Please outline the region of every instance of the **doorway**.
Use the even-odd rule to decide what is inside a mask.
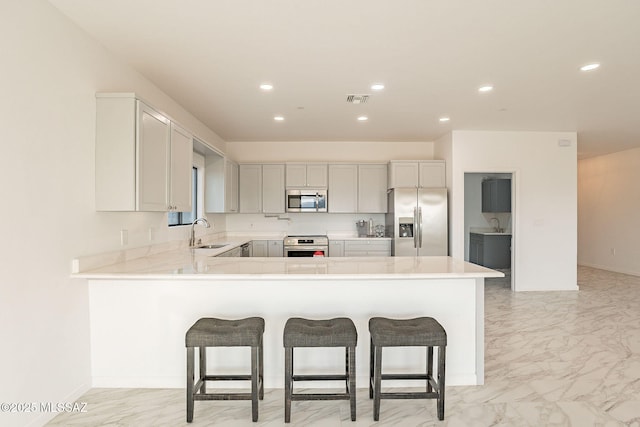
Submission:
[[[515,290],[515,244],[515,191],[514,172],[474,172],[464,174],[464,215],[465,261],[472,262],[504,273],[506,277],[497,279],[486,279],[485,284]]]

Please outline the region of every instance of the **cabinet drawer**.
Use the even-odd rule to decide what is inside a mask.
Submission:
[[[360,240],[351,240],[345,241],[345,252],[350,251],[390,251],[390,241],[386,240],[366,239]]]

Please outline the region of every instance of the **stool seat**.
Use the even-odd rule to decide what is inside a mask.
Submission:
[[[187,332],[185,338],[186,347],[245,346],[249,346],[254,347],[260,344],[265,327],[265,320],[259,317],[252,317],[243,319],[232,320],[213,318],[200,318]]]
[[[356,346],[357,338],[357,332],[354,324],[349,318],[338,318],[323,320],[313,320],[301,318],[289,318],[285,324],[283,342],[284,340],[284,347],[347,347]]]
[[[428,317],[422,317],[411,319],[392,319],[380,317],[374,317],[369,320],[369,328],[372,342],[376,346],[388,347],[397,346],[447,346],[447,338],[445,330],[435,319]]]

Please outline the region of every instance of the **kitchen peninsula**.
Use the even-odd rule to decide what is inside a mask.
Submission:
[[[284,350],[282,344],[282,329],[288,317],[326,318],[344,316],[352,318],[358,330],[357,363],[357,386],[367,387],[368,369],[368,318],[375,316],[402,318],[425,316],[435,317],[445,328],[448,336],[447,363],[447,385],[481,385],[484,380],[484,278],[503,277],[502,273],[449,257],[402,257],[226,258],[214,257],[189,249],[176,249],[73,274],[75,278],[87,280],[89,289],[92,372],[92,387],[184,387],[186,371],[184,336],[186,330],[200,317],[238,318],[261,315],[267,323],[264,337],[265,365],[265,384],[266,388],[283,387]],[[215,369],[238,373],[248,369],[249,353],[241,348],[227,348],[223,358],[217,360]],[[321,360],[312,359],[312,354],[296,354],[296,365],[302,371],[310,364],[327,372],[335,372],[341,365],[343,354],[330,352]],[[387,358],[390,370],[401,360],[406,366],[406,348],[403,355],[389,351]],[[416,349],[414,370],[424,369],[424,349]]]

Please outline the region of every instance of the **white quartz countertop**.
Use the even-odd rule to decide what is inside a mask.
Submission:
[[[187,279],[192,280],[208,280],[217,279],[232,280],[261,279],[296,280],[302,278],[316,280],[338,279],[361,280],[396,278],[410,279],[414,278],[437,279],[435,278],[504,277],[503,273],[446,256],[434,257],[331,257],[290,258],[280,257],[265,258],[261,257],[216,257],[204,255],[190,249],[182,249],[152,255],[95,269],[73,274],[77,278],[114,280],[112,279],[163,280]]]

